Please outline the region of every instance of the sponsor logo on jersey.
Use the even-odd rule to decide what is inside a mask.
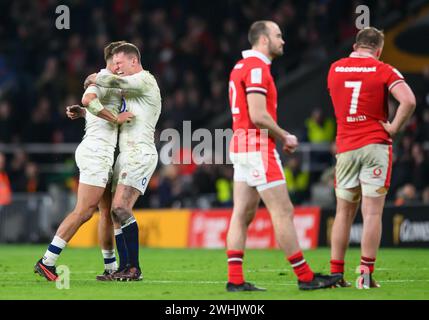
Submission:
[[[255,169],[252,174],[254,174],[252,175],[256,178],[260,176],[260,175],[259,171]]]
[[[345,73],[352,72],[362,72],[366,73],[371,72],[375,72],[377,71],[377,67],[346,67],[338,66],[335,68],[335,72],[341,72]]]
[[[375,177],[378,177],[382,174],[382,170],[379,168],[375,169],[374,169],[373,173]]]

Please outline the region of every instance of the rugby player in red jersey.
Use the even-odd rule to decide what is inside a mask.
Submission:
[[[391,178],[392,152],[392,138],[396,135],[411,116],[415,108],[415,97],[400,72],[391,66],[379,60],[384,44],[384,34],[372,26],[361,30],[357,35],[353,50],[349,57],[338,60],[332,64],[328,76],[328,86],[335,112],[337,127],[337,155],[335,188],[337,201],[336,215],[332,230],[331,243],[331,274],[344,274],[344,260],[349,240],[351,226],[356,214],[360,201],[362,200],[363,229],[361,244],[361,254],[359,288],[371,288],[380,287],[372,277],[377,253],[381,239],[383,209]],[[400,103],[392,123],[388,123],[388,97],[389,93]],[[351,286],[343,278],[338,285],[343,286]]]
[[[280,141],[284,152],[294,152],[298,145],[297,138],[278,126],[276,113],[277,105],[277,90],[270,70],[271,60],[283,54],[284,42],[280,28],[276,23],[269,21],[256,21],[250,28],[248,36],[253,49],[242,52],[243,58],[237,62],[230,75],[229,88],[230,105],[233,118],[233,136],[230,147],[230,158],[234,166],[234,206],[227,237],[228,275],[227,291],[261,291],[265,290],[245,281],[242,266],[248,227],[254,217],[261,198],[270,213],[278,244],[297,275],[299,288],[305,290],[318,289],[332,286],[341,278],[337,275],[329,276],[313,273],[303,256],[298,241],[293,221],[293,206],[289,197],[281,163],[274,142]]]

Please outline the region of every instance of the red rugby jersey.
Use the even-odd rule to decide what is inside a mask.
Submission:
[[[260,151],[262,146],[272,150],[275,148],[275,140],[269,136],[267,142],[263,134],[261,140],[261,131],[252,122],[250,118],[247,100],[247,93],[258,93],[266,95],[267,107],[268,112],[275,121],[277,121],[277,92],[273,78],[270,70],[271,62],[268,57],[257,51],[253,50],[247,50],[242,52],[243,59],[239,60],[234,67],[230,74],[229,89],[229,99],[233,120],[233,129],[234,133],[233,140],[230,146],[230,152],[241,152]]]
[[[336,139],[337,147],[337,153],[340,153],[360,148],[366,145],[375,143],[384,144],[391,144],[392,140],[378,120],[387,121],[388,115],[388,95],[390,90],[397,84],[404,81],[403,76],[393,67],[374,58],[368,54],[353,52],[349,57],[338,60],[331,65],[328,76],[328,87],[334,108],[337,124],[337,135]]]

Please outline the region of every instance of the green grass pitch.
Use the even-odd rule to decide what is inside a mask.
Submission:
[[[117,282],[97,282],[94,277],[104,269],[100,249],[79,249],[65,248],[58,262],[59,265],[67,265],[71,272],[69,289],[57,289],[55,283],[49,283],[43,278],[33,273],[33,265],[44,253],[46,246],[31,246],[1,245],[0,250],[0,299],[90,299],[199,300],[253,300],[276,299],[286,300],[341,299],[429,299],[429,249],[383,249],[379,252],[375,277],[382,287],[378,289],[366,290],[359,290],[354,287],[320,290],[308,292],[298,291],[296,280],[291,268],[285,260],[281,252],[277,250],[247,250],[244,264],[246,280],[268,289],[268,292],[248,293],[229,293],[225,292],[226,268],[226,259],[224,250],[180,249],[154,249],[140,248],[140,259],[144,277],[144,281],[127,283]],[[329,272],[329,248],[305,251],[305,256],[314,271]],[[357,274],[353,271],[359,262],[360,254],[358,249],[350,249],[346,258],[346,278],[354,284]]]

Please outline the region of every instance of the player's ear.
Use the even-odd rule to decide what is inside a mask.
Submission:
[[[358,47],[356,43],[354,43],[353,46],[353,50],[356,51]]]
[[[376,56],[379,58],[381,56],[382,52],[382,48],[378,48],[376,52]]]
[[[260,37],[260,43],[264,44],[264,45],[268,43],[268,37],[264,34],[263,33]]]

